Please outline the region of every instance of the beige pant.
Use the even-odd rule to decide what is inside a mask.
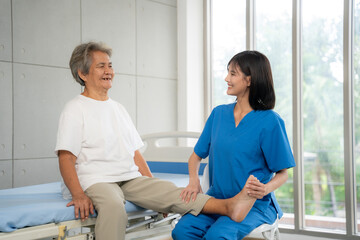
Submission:
[[[183,214],[190,213],[198,215],[207,201],[211,197],[203,194],[198,194],[196,201],[191,201],[186,204],[181,200],[180,195],[183,188],[179,188],[171,182],[155,178],[143,177],[139,177],[131,180],[117,183],[97,183],[88,188],[85,192],[91,199],[98,214],[95,227],[95,232],[96,240],[109,240],[124,239],[127,222],[127,215],[125,209],[125,200],[130,201],[141,207],[164,213],[170,213],[170,212]]]

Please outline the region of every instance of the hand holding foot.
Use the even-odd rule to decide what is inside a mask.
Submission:
[[[248,195],[247,192],[247,188],[249,184],[249,181],[260,181],[256,178],[252,174],[247,180],[245,185],[241,191],[238,194],[231,198],[225,199],[221,199],[211,198],[207,201],[202,210],[202,213],[209,214],[217,214],[224,215],[230,217],[234,221],[239,222],[243,221],[253,206],[257,199]]]
[[[250,175],[243,189],[236,195],[233,198],[229,199],[229,215],[228,215],[233,221],[240,222],[245,219],[245,218],[253,206],[256,200],[256,198],[252,197],[247,194],[247,190],[249,183],[249,181],[259,181],[257,178],[252,175]]]
[[[257,180],[255,181],[250,179],[249,184],[246,184],[246,189],[248,196],[253,197],[258,199],[262,199],[265,196],[269,194],[269,190],[267,189],[267,185],[264,184]]]

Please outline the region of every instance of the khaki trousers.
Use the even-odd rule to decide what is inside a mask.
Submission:
[[[142,176],[128,181],[113,183],[97,183],[88,188],[85,192],[91,199],[98,214],[95,227],[95,234],[96,240],[121,240],[125,239],[125,233],[127,222],[127,215],[125,209],[125,200],[130,201],[141,207],[164,213],[179,213],[181,214],[190,213],[194,215],[198,215],[205,204],[211,197],[203,194],[198,194],[196,200],[185,203],[181,200],[180,195],[183,188],[179,188],[171,182],[155,178],[151,178]]]

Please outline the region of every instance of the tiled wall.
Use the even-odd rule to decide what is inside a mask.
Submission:
[[[122,103],[127,109],[140,133],[145,134],[154,132],[176,130],[177,124],[177,17],[176,0],[5,0],[0,0],[0,189],[23,186],[60,180],[57,159],[53,151],[55,145],[58,120],[61,110],[66,102],[81,92],[80,86],[73,80],[68,66],[68,62],[73,48],[81,42],[92,41],[103,41],[113,48],[113,64],[116,74],[112,88],[109,93],[112,98]]]

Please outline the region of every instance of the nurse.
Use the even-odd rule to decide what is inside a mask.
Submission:
[[[210,214],[201,214],[197,216],[188,214],[183,216],[172,232],[173,239],[242,239],[254,229],[264,223],[273,223],[277,217],[281,218],[283,214],[278,204],[273,191],[285,183],[288,177],[287,169],[294,167],[295,163],[286,133],[284,122],[278,114],[272,110],[275,105],[275,95],[270,64],[266,56],[256,51],[244,51],[235,55],[228,63],[228,74],[225,80],[228,86],[227,94],[238,97],[235,103],[217,106],[212,112],[207,121],[203,131],[194,149],[194,153],[189,158],[189,170],[190,178],[188,186],[181,193],[182,198],[187,201],[192,201],[196,198],[197,194],[202,192],[199,179],[198,172],[201,159],[209,157],[209,165],[210,187],[207,194],[216,198],[225,199],[233,196],[244,188],[249,196],[257,198],[256,202],[244,220],[240,222],[236,222],[225,216]],[[253,174],[260,182],[251,182],[245,187],[246,179]]]

